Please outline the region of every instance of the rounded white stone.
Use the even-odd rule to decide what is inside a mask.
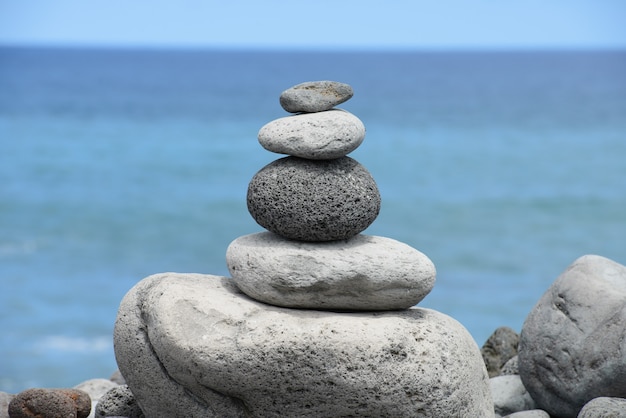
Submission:
[[[268,231],[236,238],[228,247],[226,257],[228,268],[237,286],[251,298],[277,306],[302,308],[336,310],[391,310],[408,308],[420,302],[433,289],[436,273],[435,266],[427,256],[406,244],[389,238],[359,234],[347,240],[311,243],[290,240]]]
[[[535,409],[536,405],[532,398],[528,393],[523,384],[519,375],[508,375],[504,376],[497,376],[490,379],[490,385],[495,411],[498,415],[505,416],[517,412]]]
[[[258,140],[263,147],[272,152],[310,159],[332,159],[344,156],[356,149],[364,139],[366,131],[361,120],[349,112],[338,109],[328,111],[295,115],[276,119],[263,126],[258,133]]]

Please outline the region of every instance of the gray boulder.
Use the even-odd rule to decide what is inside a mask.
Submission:
[[[525,386],[540,408],[557,417],[576,417],[581,408],[591,399],[602,396],[615,397],[626,397],[626,267],[603,257],[588,255],[578,259],[561,274],[541,298],[525,320],[520,337],[519,356],[519,372]]]
[[[231,279],[208,275],[171,273],[152,276],[141,281],[125,296],[120,306],[114,332],[114,346],[119,367],[146,416],[223,417],[312,417],[367,416],[371,417],[460,416],[476,417],[493,416],[493,407],[486,370],[478,348],[469,333],[454,319],[433,310],[416,308],[401,311],[370,313],[338,313],[280,308],[254,301],[240,292]]]
[[[626,399],[622,398],[598,397],[588,402],[581,410],[577,417],[578,418],[626,418]]]
[[[503,416],[521,411],[531,410],[536,407],[535,403],[525,388],[519,376],[520,375],[508,375],[506,376],[497,376],[490,379],[490,386],[496,414]]]
[[[420,302],[433,288],[436,274],[435,266],[427,256],[407,245],[389,238],[360,234],[347,240],[316,243],[292,241],[269,232],[240,236],[229,245],[226,255],[227,264],[234,281],[243,292],[254,299],[277,306],[329,310],[391,310],[408,308]]]
[[[481,349],[481,353],[485,362],[488,373],[490,377],[498,376],[506,362],[517,355],[517,351],[519,342],[519,335],[512,329],[508,327],[498,327],[485,343]]]
[[[335,109],[328,111],[295,115],[274,120],[263,126],[258,133],[259,143],[267,150],[272,152],[310,159],[332,159],[342,157],[353,151],[362,143],[366,133],[364,124],[355,115],[343,110]]]
[[[280,96],[279,101],[284,110],[291,113],[304,112],[316,112],[328,110],[350,99],[354,93],[352,87],[347,84],[334,81],[311,81],[298,84],[282,92]]]
[[[273,232],[290,239],[306,241],[326,241],[347,239],[356,235],[368,227],[378,216],[381,200],[378,188],[370,173],[360,164],[349,156],[331,160],[311,160],[294,157],[285,157],[272,162],[255,174],[249,184],[247,195],[247,204],[249,212],[259,225]]]

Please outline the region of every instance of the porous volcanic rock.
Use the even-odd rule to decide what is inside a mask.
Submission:
[[[422,308],[374,313],[339,313],[281,308],[257,302],[244,295],[229,278],[207,275],[170,273],[152,276],[140,281],[124,298],[119,309],[114,332],[114,346],[119,368],[146,416],[223,417],[331,417],[350,416],[395,417],[494,416],[486,369],[479,350],[470,334],[455,320],[439,312]]]
[[[581,408],[590,400],[597,397],[626,397],[626,267],[604,257],[588,255],[578,259],[561,274],[539,300],[525,320],[520,336],[519,355],[519,372],[525,386],[539,407],[556,417],[576,417]]]
[[[331,160],[312,160],[289,156],[273,161],[255,174],[249,184],[247,195],[248,210],[257,223],[268,230],[290,239],[305,241],[325,241],[346,239],[356,235],[364,230],[375,220],[379,213],[381,200],[378,188],[370,173],[360,163],[349,157],[343,157]]]
[[[96,418],[107,417],[112,417],[116,416],[130,418],[144,418],[143,412],[138,405],[134,396],[127,385],[123,384],[111,389],[104,394],[96,406],[95,415]],[[167,416],[165,415],[154,415],[157,416]],[[182,415],[173,415],[176,416],[184,416]]]
[[[80,418],[87,418],[91,410],[91,399],[87,393],[77,389],[61,388],[57,389],[39,388],[30,388],[19,393],[10,401],[8,410],[10,418],[45,418],[49,417]]]
[[[435,266],[427,256],[408,245],[390,238],[360,234],[347,240],[314,243],[291,241],[269,231],[236,238],[228,247],[226,257],[228,268],[237,286],[251,298],[274,305],[286,307],[333,310],[391,310],[408,308],[420,302],[433,289],[436,273]]]

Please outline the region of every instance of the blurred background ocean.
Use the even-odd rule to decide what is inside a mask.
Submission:
[[[109,376],[116,368],[112,345],[112,331],[119,301],[134,284],[150,274],[169,271],[226,275],[225,250],[234,238],[261,230],[247,212],[245,198],[248,182],[261,167],[281,156],[264,151],[256,140],[257,131],[267,122],[287,115],[277,101],[282,90],[304,81],[329,79],[351,84],[355,97],[340,106],[362,119],[368,131],[364,143],[350,155],[364,165],[377,181],[383,199],[380,215],[365,233],[401,240],[427,254],[437,266],[438,278],[434,290],[420,305],[452,315],[468,329],[480,347],[497,326],[509,326],[519,332],[526,314],[555,278],[580,255],[598,254],[626,264],[626,52],[362,52],[36,48],[0,48],[0,294],[0,391],[16,392],[32,386],[52,387],[73,386],[89,378]]]

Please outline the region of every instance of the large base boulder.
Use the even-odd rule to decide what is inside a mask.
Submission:
[[[536,304],[525,321],[520,335],[519,356],[519,373],[525,386],[539,407],[556,417],[576,417],[581,408],[590,400],[599,396],[626,398],[626,267],[603,257],[588,255],[578,259],[561,274]]]
[[[347,416],[394,417],[440,417],[447,416],[492,417],[493,413],[488,377],[479,349],[465,328],[452,318],[433,310],[416,308],[400,311],[361,313],[339,313],[281,308],[255,301],[243,294],[229,278],[208,275],[171,273],[152,276],[141,281],[124,298],[119,309],[114,335],[115,352],[119,367],[136,399],[146,416],[224,417]]]

